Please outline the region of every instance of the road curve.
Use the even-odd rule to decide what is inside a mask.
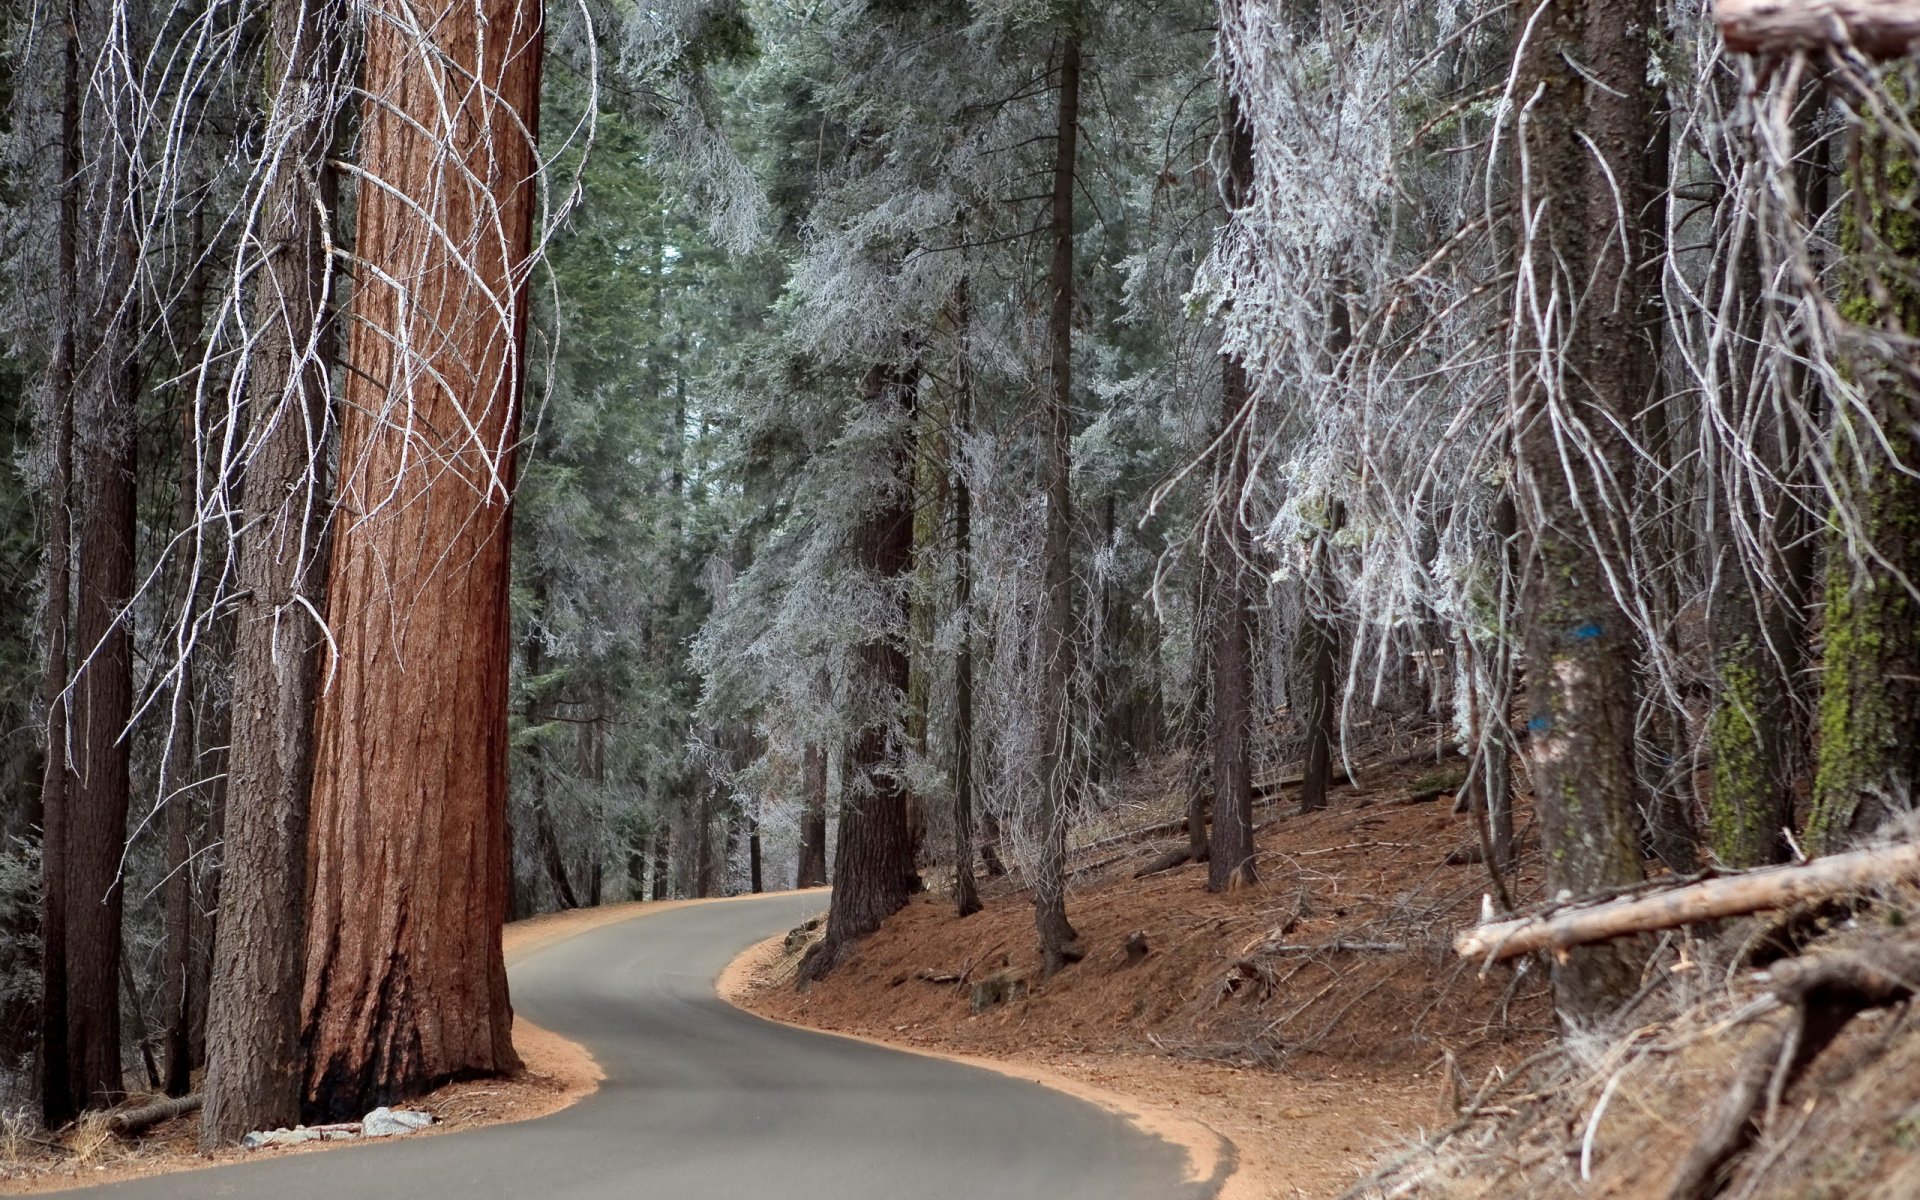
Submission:
[[[736,1010],[716,997],[713,983],[724,966],[744,948],[821,910],[822,896],[798,894],[668,909],[601,926],[525,956],[510,971],[515,1006],[532,1022],[587,1046],[606,1074],[600,1089],[570,1108],[534,1121],[247,1162],[85,1189],[85,1194],[136,1200],[199,1200],[210,1197],[316,1200],[385,1196],[425,1200],[899,1200],[903,1197],[979,1200],[1199,1200],[1218,1191],[1218,1183],[1186,1183],[1184,1152],[1081,1100],[985,1070],[783,1026]]]

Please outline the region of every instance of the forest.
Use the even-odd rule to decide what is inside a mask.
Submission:
[[[1483,967],[1531,955],[1561,1038],[1610,1029],[1694,954],[1664,932],[1813,903],[1906,919],[1920,727],[1920,4],[1879,0],[0,0],[0,1110],[45,1135],[139,1095],[192,1096],[209,1151],[256,1130],[334,1120],[519,1066],[502,926],[544,913],[826,886],[823,922],[794,968],[797,988],[832,979],[910,902],[934,898],[957,945],[982,907],[1021,906],[1039,989],[1105,952],[1076,926],[1090,854],[1152,834],[1164,843],[1138,873],[1251,907],[1304,869],[1255,843],[1264,818],[1340,810],[1381,762],[1422,763],[1463,824],[1473,908],[1452,930]],[[1874,1009],[1912,995],[1904,936],[1779,1000],[1816,1028],[1815,994]],[[1802,1032],[1778,1056],[1773,1095],[1834,1034]],[[1744,1146],[1751,1096],[1718,1160]]]

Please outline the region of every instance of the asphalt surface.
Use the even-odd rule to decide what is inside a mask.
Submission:
[[[445,1198],[449,1200],[898,1200],[934,1198],[977,1200],[1173,1200],[1212,1196],[1219,1183],[1185,1183],[1185,1154],[1082,1100],[984,1070],[782,1026],[738,1011],[715,997],[714,980],[740,950],[821,910],[824,899],[815,893],[677,908],[594,929],[524,957],[510,970],[514,1004],[532,1022],[586,1045],[607,1075],[599,1090],[566,1110],[535,1121],[286,1156],[87,1189],[83,1194],[142,1200],[260,1197],[266,1200],[339,1200],[352,1197]]]

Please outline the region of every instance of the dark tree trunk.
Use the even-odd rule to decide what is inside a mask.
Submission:
[[[507,808],[510,502],[525,346],[526,266],[531,254],[542,22],[539,0],[482,0],[369,19],[365,36],[360,164],[386,186],[359,190],[355,253],[369,265],[355,287],[340,445],[340,508],[355,515],[333,532],[328,614],[342,653],[317,709],[310,856],[312,870],[303,1013],[309,1060],[304,1107],[311,1118],[350,1116],[449,1079],[516,1069],[501,933],[512,884]],[[431,53],[422,53],[413,30],[430,29]]]
[[[1213,501],[1220,520],[1209,541],[1214,564],[1211,621],[1212,640],[1209,739],[1213,754],[1213,819],[1209,844],[1208,890],[1220,892],[1257,882],[1252,821],[1253,716],[1252,711],[1253,620],[1249,595],[1254,574],[1252,540],[1240,513],[1249,476],[1251,387],[1244,365],[1231,354],[1221,357],[1222,410],[1217,443],[1217,491]],[[1228,98],[1228,159],[1224,198],[1230,211],[1237,211],[1248,201],[1253,183],[1253,138],[1242,116],[1237,98]]]
[[[748,829],[749,885],[751,894],[761,894],[764,890],[762,851],[762,843],[759,820],[750,814],[745,817]]]
[[[167,872],[162,890],[164,936],[160,983],[161,1041],[165,1054],[164,1091],[175,1098],[191,1090],[194,1009],[199,1002],[195,965],[194,829],[204,803],[203,734],[195,663],[182,661],[172,694],[162,787],[164,809],[163,826]],[[194,271],[180,305],[183,358],[176,384],[179,444],[174,521],[175,531],[189,534],[198,520],[199,472],[193,448],[198,395],[202,381],[205,284],[211,265],[204,261]],[[178,620],[189,620],[197,600],[198,580],[189,563],[175,565],[172,604]],[[202,256],[206,249],[204,213],[197,209],[191,220],[191,247]]]
[[[1329,561],[1331,537],[1340,525],[1340,506],[1336,500],[1329,510],[1329,529],[1316,534],[1311,544],[1309,573],[1301,599],[1302,610],[1296,633],[1296,650],[1305,679],[1305,701],[1302,712],[1305,736],[1305,751],[1298,811],[1305,814],[1326,808],[1331,786],[1339,704],[1338,631],[1332,613],[1334,584]]]
[[[1733,296],[1734,329],[1720,355],[1723,419],[1730,429],[1765,431],[1771,436],[1745,439],[1723,451],[1714,521],[1708,544],[1707,633],[1717,682],[1707,731],[1710,753],[1709,831],[1714,859],[1731,867],[1751,867],[1786,861],[1790,853],[1786,832],[1793,822],[1793,775],[1803,756],[1795,751],[1792,679],[1799,669],[1799,611],[1805,596],[1792,597],[1791,573],[1773,570],[1772,547],[1761,543],[1768,562],[1757,563],[1739,548],[1739,531],[1764,525],[1779,496],[1756,497],[1753,477],[1738,459],[1759,456],[1776,479],[1788,477],[1798,456],[1790,426],[1768,421],[1768,403],[1753,393],[1763,321],[1762,283],[1756,234],[1732,221],[1738,240],[1724,255],[1712,291]],[[1729,95],[1740,85],[1727,68],[1715,84]],[[1790,533],[1791,523],[1783,520],[1775,530]],[[1797,502],[1790,497],[1782,508],[1797,511]]]
[[[69,799],[67,683],[69,679],[68,647],[73,525],[71,485],[78,288],[76,254],[80,162],[78,32],[70,13],[63,40],[62,183],[59,199],[55,335],[50,372],[45,437],[50,449],[45,629],[46,658],[42,695],[46,732],[42,766],[42,992],[39,1069],[43,1121],[49,1129],[62,1127],[77,1114],[80,1099],[70,1088],[67,1030],[67,818]]]
[[[693,895],[698,898],[706,898],[715,894],[714,847],[712,835],[715,818],[714,805],[715,785],[709,780],[702,783],[695,809],[694,845],[693,856],[694,862]]]
[[[1341,651],[1337,585],[1331,565],[1332,541],[1344,524],[1344,504],[1333,498],[1326,505],[1325,525],[1314,533],[1296,638],[1296,651],[1306,683],[1304,764],[1298,811],[1303,814],[1324,809],[1328,804],[1333,772],[1333,754],[1338,734],[1340,693],[1338,666]],[[1346,372],[1345,356],[1352,343],[1352,316],[1345,297],[1337,293],[1328,298],[1329,368],[1337,374]]]
[[[1048,280],[1051,303],[1048,336],[1051,352],[1049,380],[1043,411],[1043,479],[1046,501],[1042,594],[1036,654],[1040,689],[1039,842],[1033,876],[1035,914],[1044,974],[1049,976],[1080,955],[1076,932],[1066,916],[1066,839],[1077,783],[1071,690],[1075,671],[1072,546],[1071,469],[1072,332],[1074,296],[1075,180],[1081,77],[1081,45],[1076,13],[1070,14],[1061,42],[1051,204],[1052,250]]]
[[[1681,455],[1671,398],[1663,393],[1661,369],[1669,324],[1654,264],[1663,261],[1670,195],[1672,115],[1664,88],[1651,95],[1647,121],[1652,131],[1643,151],[1635,254],[1639,273],[1649,277],[1638,297],[1643,348],[1628,365],[1629,389],[1637,398],[1629,410],[1643,414],[1638,432],[1654,470],[1648,483],[1659,513],[1645,535],[1655,562],[1681,562],[1695,559],[1693,527],[1682,518],[1687,502],[1676,485]],[[1685,721],[1667,705],[1652,705],[1640,735],[1642,806],[1649,848],[1670,870],[1684,875],[1697,869],[1701,838],[1694,818],[1693,749]],[[1655,638],[1656,652],[1672,662],[1681,658],[1677,616],[1680,605],[1675,572],[1657,572],[1649,588],[1656,611],[1666,616]],[[1636,671],[1636,693],[1649,693],[1660,685],[1651,672]],[[1659,29],[1654,35],[1672,42],[1671,30]]]
[[[333,198],[326,158],[345,89],[337,78],[344,51],[344,16],[335,0],[276,0],[270,19],[271,140],[285,139],[280,165],[267,194],[259,244],[269,248],[254,303],[255,344],[248,382],[252,421],[241,493],[247,524],[240,540],[224,880],[214,950],[215,986],[209,1007],[210,1059],[202,1121],[202,1146],[214,1148],[253,1130],[291,1125],[299,1120],[301,1095],[300,1002],[305,931],[307,828],[312,779],[313,717],[324,632],[313,619],[324,608],[331,339],[325,311],[331,289],[328,245]]]
[[[1542,0],[1525,5],[1519,23],[1533,31],[1518,65],[1518,95],[1533,97],[1519,118],[1521,199],[1539,217],[1521,278],[1523,307],[1560,304],[1558,344],[1523,347],[1541,366],[1521,378],[1513,400],[1519,499],[1529,539],[1522,612],[1529,680],[1531,769],[1546,861],[1546,894],[1585,895],[1634,882],[1642,875],[1635,797],[1633,629],[1615,597],[1615,580],[1627,559],[1626,548],[1602,514],[1615,509],[1612,489],[1631,489],[1634,459],[1625,437],[1643,397],[1637,363],[1650,353],[1643,324],[1649,277],[1622,250],[1643,243],[1637,224],[1645,205],[1645,149],[1651,140],[1653,108],[1647,78],[1652,0]],[[1642,950],[1629,942],[1573,949],[1552,966],[1557,1003],[1570,1021],[1605,1018],[1638,984]],[[1572,427],[1583,430],[1585,455],[1561,457]]]
[[[74,1100],[85,1106],[112,1102],[124,1093],[121,1062],[122,857],[130,795],[130,738],[125,737],[133,701],[131,614],[125,611],[132,597],[135,572],[138,362],[136,192],[121,136],[132,137],[128,99],[118,94],[98,116],[114,130],[82,163],[87,217],[107,226],[91,240],[99,256],[84,269],[93,288],[86,324],[88,343],[75,360],[74,462],[80,514],[73,650],[78,661],[69,701],[71,776],[64,825],[68,1087]],[[99,35],[106,38],[104,14],[92,13]]]
[[[801,889],[822,886],[827,882],[826,850],[828,765],[825,749],[817,745],[809,745],[804,752],[803,763],[805,806],[801,821],[796,887]]]
[[[1516,672],[1509,641],[1504,636],[1494,639],[1489,674],[1496,685],[1496,703],[1480,716],[1485,727],[1479,753],[1490,865],[1495,873],[1509,870],[1514,863],[1512,757],[1514,742],[1509,704]],[[1489,550],[1497,556],[1502,580],[1498,595],[1498,614],[1503,630],[1512,622],[1512,583],[1516,580],[1515,541],[1517,534],[1517,515],[1510,491],[1503,490],[1495,502],[1493,516],[1494,545]]]
[[[670,826],[663,818],[655,828],[652,840],[652,862],[651,899],[657,902],[669,898],[671,891],[670,853],[671,843]]]
[[[959,347],[952,418],[953,434],[949,448],[954,537],[955,575],[954,609],[961,627],[955,661],[954,740],[954,891],[956,915],[963,918],[983,909],[975,879],[974,714],[974,671],[971,552],[972,498],[966,454],[972,431],[972,385],[970,351],[972,312],[970,288],[963,280],[953,304],[954,319]]]
[[[860,713],[862,724],[849,743],[844,760],[842,794],[827,932],[799,964],[798,980],[802,985],[827,975],[855,940],[868,936],[907,902],[914,873],[904,785],[899,772],[900,749],[893,734],[892,704],[903,701],[909,684],[909,662],[898,633],[876,635],[859,647],[855,667],[859,677],[853,692],[873,698],[874,710]],[[874,367],[868,371],[864,391],[869,410],[892,424],[890,486],[865,514],[854,536],[859,567],[872,579],[899,590],[898,617],[902,631],[910,618],[905,584],[912,557],[914,516],[912,427],[919,384],[918,368]]]

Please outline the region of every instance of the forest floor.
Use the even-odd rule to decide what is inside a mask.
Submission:
[[[947,895],[920,895],[827,978],[801,993],[791,983],[798,956],[818,930],[761,944],[734,966],[729,999],[773,1019],[973,1061],[1062,1087],[1144,1120],[1197,1121],[1231,1141],[1238,1168],[1224,1196],[1448,1200],[1578,1197],[1585,1200],[1909,1200],[1920,1195],[1920,1004],[1861,1000],[1851,979],[1878,971],[1920,994],[1920,886],[1888,885],[1868,894],[1644,938],[1643,986],[1625,1012],[1603,1029],[1556,1037],[1543,965],[1497,965],[1484,973],[1450,954],[1450,934],[1476,920],[1487,874],[1473,860],[1471,825],[1443,794],[1426,803],[1434,766],[1363,768],[1363,786],[1337,789],[1327,812],[1294,816],[1286,794],[1259,816],[1260,885],[1221,895],[1206,893],[1204,865],[1133,877],[1184,835],[1133,840],[1096,832],[1083,846],[1069,910],[1089,957],[1040,982],[1029,897],[1012,878],[983,881],[987,911],[956,920]],[[1524,802],[1518,815],[1522,865],[1509,884],[1521,905],[1541,899],[1532,822]],[[1176,788],[1115,814],[1115,827],[1165,828]],[[975,985],[1017,979],[1013,997],[976,1012]],[[1792,1032],[1797,1023],[1839,1034],[1812,1054]],[[1719,1129],[1742,1131],[1722,1156],[1707,1154]],[[1142,933],[1149,952],[1130,964],[1125,944]],[[1837,979],[1796,995],[1794,980]]]
[[[365,1144],[357,1141],[326,1141],[256,1150],[232,1148],[205,1155],[198,1149],[199,1119],[197,1112],[161,1123],[137,1137],[120,1138],[107,1130],[107,1113],[95,1113],[50,1138],[9,1114],[0,1114],[0,1194],[30,1194],[198,1168],[254,1157],[332,1151]],[[413,1138],[535,1118],[563,1109],[594,1091],[602,1074],[583,1047],[524,1021],[516,1020],[512,1036],[524,1068],[508,1077],[451,1083],[401,1106],[434,1114],[436,1123]],[[644,912],[657,912],[689,902],[619,904],[540,916],[506,926],[503,939],[507,962],[590,929]],[[120,1108],[134,1108],[158,1098],[152,1095],[132,1095]]]
[[[800,993],[790,982],[804,938],[764,942],[736,965],[730,999],[764,1016],[925,1052],[973,1059],[1071,1089],[1142,1119],[1197,1120],[1231,1141],[1238,1165],[1225,1196],[1329,1197],[1343,1192],[1390,1146],[1455,1119],[1460,1098],[1491,1073],[1510,1070],[1550,1041],[1551,1024],[1543,973],[1498,966],[1484,975],[1453,957],[1446,943],[1455,929],[1476,920],[1488,877],[1472,862],[1473,828],[1445,791],[1430,801],[1412,797],[1457,777],[1458,761],[1361,769],[1362,786],[1337,788],[1327,811],[1297,816],[1290,789],[1256,812],[1259,884],[1221,895],[1205,891],[1207,866],[1190,864],[1139,879],[1134,872],[1185,840],[1183,832],[1133,841],[1124,829],[1163,826],[1180,814],[1172,771],[1137,788],[1100,826],[1083,832],[1069,911],[1089,957],[1040,983],[1029,894],[1011,877],[981,880],[987,910],[959,921],[944,891],[919,895],[825,980]],[[1026,994],[975,1012],[974,986],[992,978],[1016,979]],[[1146,956],[1130,964],[1126,942],[1137,933],[1146,939]]]

